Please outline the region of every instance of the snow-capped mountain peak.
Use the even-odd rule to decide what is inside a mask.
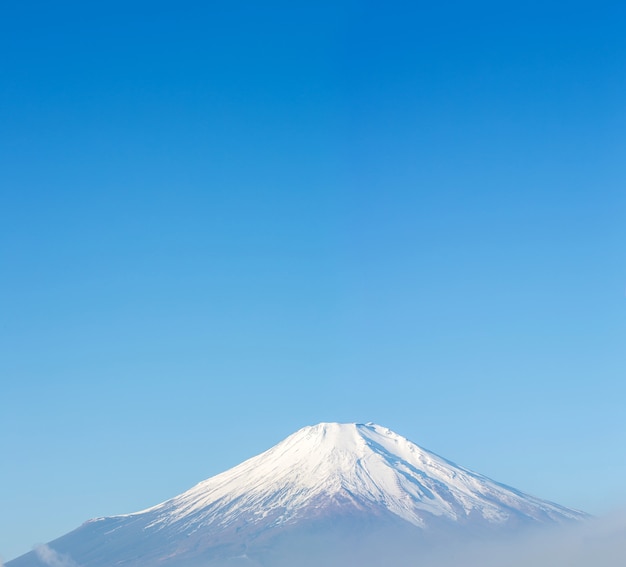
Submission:
[[[486,522],[498,524],[520,515],[539,522],[580,517],[578,513],[528,496],[454,464],[418,446],[387,428],[372,423],[360,424],[321,423],[301,429],[267,451],[225,472],[200,483],[185,493],[144,512],[154,516],[151,526],[173,525],[185,530],[211,525],[222,528],[244,521],[247,527],[271,519],[273,525],[295,522],[299,519],[331,512],[370,509],[383,509],[417,526],[424,526],[432,516],[461,521],[479,517]]]
[[[299,430],[265,452],[200,483],[184,493],[151,508],[136,513],[92,520],[50,544],[55,549],[72,557],[81,567],[142,567],[264,566],[304,564],[328,566],[338,548],[349,554],[384,554],[386,548],[404,549],[411,555],[432,541],[467,534],[503,531],[525,525],[550,524],[586,518],[584,514],[525,494],[470,471],[420,447],[385,427],[374,424],[322,423]],[[9,563],[6,567],[44,567],[36,553],[27,554]],[[323,561],[318,552],[323,549],[327,554]]]

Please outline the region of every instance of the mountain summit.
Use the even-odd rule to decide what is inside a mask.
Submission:
[[[295,522],[303,518],[340,512],[385,510],[416,526],[425,527],[433,516],[461,522],[480,518],[488,523],[501,524],[514,520],[553,521],[578,518],[579,514],[560,506],[536,499],[471,472],[419,447],[393,431],[375,424],[354,424],[323,423],[303,428],[266,452],[203,482],[183,494],[144,512],[155,516],[154,526],[176,526],[183,530],[203,526],[227,527],[234,524],[276,526]]]
[[[387,428],[374,424],[322,423],[301,429],[267,451],[199,484],[182,494],[153,507],[133,514],[94,519],[49,545],[55,552],[68,555],[83,567],[102,567],[111,565],[184,567],[218,565],[268,565],[307,564],[303,558],[294,559],[293,553],[306,548],[340,548],[346,553],[351,541],[361,549],[364,541],[377,541],[378,549],[392,539],[397,549],[398,539],[417,547],[445,535],[499,532],[528,525],[549,524],[582,519],[584,514],[528,495],[472,472],[418,446]],[[35,551],[8,563],[7,567],[39,567],[46,564]]]

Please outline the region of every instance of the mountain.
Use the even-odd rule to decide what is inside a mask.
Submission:
[[[390,430],[375,424],[350,424],[324,423],[301,429],[267,451],[227,471],[202,482],[181,495],[137,513],[90,520],[72,532],[8,563],[6,567],[41,567],[61,562],[82,567],[171,567],[325,565],[355,564],[355,553],[363,555],[361,564],[388,564],[394,554],[412,558],[437,542],[447,542],[462,537],[488,537],[535,525],[550,525],[586,518],[585,514],[525,494],[468,470],[418,446]]]

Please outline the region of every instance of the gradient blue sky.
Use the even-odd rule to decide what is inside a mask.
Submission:
[[[81,2],[24,2],[3,3],[0,21],[0,555],[7,560],[66,532],[90,517],[130,512],[157,503],[265,449],[302,426],[322,421],[376,421],[459,463],[539,496],[599,514],[626,503],[626,295],[626,34],[626,5],[622,2],[457,2],[450,3],[333,1],[298,7],[292,2]]]

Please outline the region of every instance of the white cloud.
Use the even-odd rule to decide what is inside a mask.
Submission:
[[[69,556],[59,553],[48,546],[44,544],[35,547],[34,551],[39,559],[48,567],[79,567]]]

